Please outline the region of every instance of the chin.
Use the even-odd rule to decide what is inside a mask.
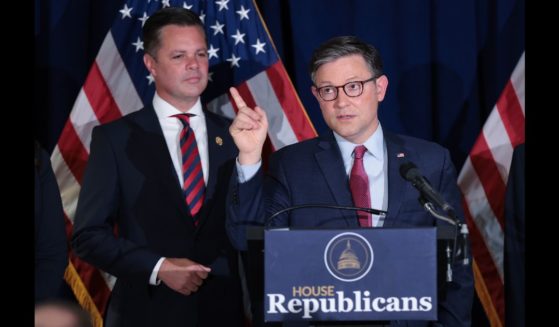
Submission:
[[[339,132],[337,133],[345,139],[353,143],[360,143],[358,142],[354,141],[360,137],[356,134],[358,133],[351,132],[339,133]]]
[[[356,131],[355,131],[351,129],[347,128],[349,126],[338,126],[338,130],[336,131],[339,135],[344,137],[345,138],[353,136],[356,134]]]
[[[188,87],[183,93],[185,96],[190,97],[197,96],[201,95],[204,90],[204,88],[200,87]]]

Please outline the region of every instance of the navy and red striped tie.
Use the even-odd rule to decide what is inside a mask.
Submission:
[[[205,186],[201,162],[194,132],[190,126],[189,121],[190,117],[195,115],[189,114],[178,114],[172,116],[179,119],[179,120],[183,125],[180,135],[180,145],[182,157],[183,190],[183,194],[187,205],[194,220],[195,225],[197,225],[198,221],[195,216],[200,210],[204,201],[205,195]]]

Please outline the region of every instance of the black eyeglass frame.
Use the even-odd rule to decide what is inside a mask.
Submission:
[[[364,84],[368,82],[376,80],[379,77],[383,75],[378,75],[380,76],[374,76],[366,80],[360,81],[351,81],[343,85],[338,86],[328,85],[320,87],[315,86],[317,92],[321,99],[325,101],[332,101],[336,100],[339,94],[339,93],[338,89],[342,88],[345,94],[349,97],[357,97],[361,96],[364,90]],[[345,87],[350,84],[352,84],[353,83],[360,83],[361,85],[361,91],[359,94],[355,95],[349,95],[346,90]],[[325,99],[321,93],[321,90],[325,88],[334,88],[335,90],[335,95],[333,99],[328,99],[330,100]]]

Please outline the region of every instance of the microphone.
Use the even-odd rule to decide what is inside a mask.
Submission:
[[[455,227],[454,239],[452,252],[447,244],[447,281],[452,281],[452,270],[450,266],[450,262],[459,258],[464,266],[469,263],[469,258],[467,242],[468,232],[467,226],[458,220],[453,207],[445,201],[441,195],[436,191],[432,187],[425,177],[424,178],[415,164],[409,161],[402,164],[399,169],[400,175],[406,180],[412,183],[415,188],[418,189],[421,195],[419,199],[420,202],[428,212],[436,218],[447,222]],[[440,214],[434,209],[433,203],[448,213],[448,217]]]
[[[270,216],[266,220],[266,225],[273,221],[274,218],[283,213],[298,209],[309,208],[323,208],[336,209],[358,211],[362,211],[373,214],[381,216],[385,216],[388,212],[386,211],[370,208],[349,206],[344,206],[328,204],[302,204],[288,207],[278,211]]]
[[[422,175],[417,167],[414,163],[408,161],[402,164],[399,169],[400,175],[406,180],[412,183],[413,186],[420,191],[420,194],[428,201],[433,203],[441,208],[445,211],[449,212],[454,216],[454,208],[444,200],[442,196],[435,190],[432,187],[425,177]]]

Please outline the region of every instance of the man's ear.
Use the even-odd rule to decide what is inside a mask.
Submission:
[[[311,91],[314,96],[317,100],[321,100],[320,96],[319,96],[317,88],[315,86],[311,86]]]
[[[379,102],[383,100],[386,94],[387,89],[388,85],[388,79],[386,75],[382,75],[375,80],[376,86],[377,98]]]
[[[150,54],[146,53],[145,53],[143,57],[143,61],[147,69],[154,78],[156,75],[156,71],[155,66],[156,60]]]

